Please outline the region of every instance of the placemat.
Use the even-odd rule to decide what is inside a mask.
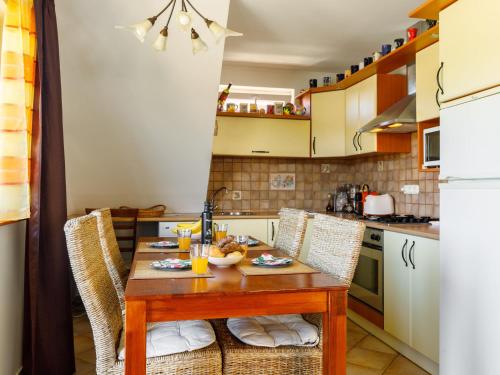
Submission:
[[[246,259],[243,263],[237,266],[237,267],[242,274],[246,276],[255,276],[276,275],[299,274],[303,274],[320,273],[320,272],[296,260],[295,259],[291,266],[274,268],[254,266],[251,262],[251,259]]]
[[[181,250],[178,248],[156,248],[150,247],[151,242],[139,242],[137,246],[137,248],[136,252],[141,253],[189,253],[189,250]]]
[[[192,270],[182,271],[168,271],[158,270],[151,268],[151,259],[146,261],[138,261],[135,263],[135,267],[131,273],[129,279],[172,279],[195,278],[210,278],[215,277],[208,268],[207,274],[201,275],[195,274]]]

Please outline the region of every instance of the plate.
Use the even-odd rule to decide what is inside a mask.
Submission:
[[[159,242],[154,242],[149,244],[149,247],[153,248],[162,249],[173,249],[178,248],[178,244],[177,242],[167,241],[161,241]]]
[[[151,263],[151,267],[158,270],[171,271],[181,271],[190,270],[192,266],[191,264],[191,260],[171,259],[164,259],[166,260],[155,261]]]
[[[267,253],[263,253],[260,257],[252,259],[252,264],[255,265],[253,266],[274,268],[287,267],[293,264],[293,259],[291,258],[286,258],[274,257],[274,256]]]

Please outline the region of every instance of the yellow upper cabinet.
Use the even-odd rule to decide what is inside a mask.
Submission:
[[[441,79],[444,92],[439,99],[444,102],[491,88],[500,84],[500,70],[497,65],[500,60],[499,22],[500,16],[500,0],[459,0],[440,12],[440,59],[443,64]]]
[[[416,55],[416,71],[417,115],[417,121],[420,122],[432,119],[439,117],[439,107],[436,98],[436,94],[438,90],[437,75],[440,66],[439,57],[439,43],[436,43],[420,51]]]
[[[296,120],[261,118],[255,118],[219,116],[217,120],[216,128],[213,145],[213,154],[220,155],[249,156],[288,157],[310,157],[310,120]]]
[[[358,134],[358,129],[370,121],[377,116],[377,75],[375,75],[353,86],[349,87],[346,91],[346,110],[345,150],[347,156],[356,154],[376,151],[376,134]]]
[[[346,123],[345,104],[345,90],[340,90],[321,93],[312,94],[312,109],[311,111],[312,115],[311,120],[312,134],[311,143],[312,157],[340,157],[345,156],[345,127]]]

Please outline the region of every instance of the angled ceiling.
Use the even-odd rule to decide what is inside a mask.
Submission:
[[[227,40],[224,57],[225,63],[252,66],[270,66],[315,71],[342,71],[350,65],[358,63],[364,57],[369,56],[384,43],[392,43],[394,39],[405,35],[405,29],[417,21],[408,18],[409,11],[418,6],[422,0],[282,0],[233,0],[230,6],[229,27],[245,33],[244,38],[231,38]]]

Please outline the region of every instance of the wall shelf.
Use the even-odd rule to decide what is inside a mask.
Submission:
[[[411,18],[426,19],[439,20],[439,12],[457,1],[458,0],[427,0],[420,6],[409,13],[409,17]]]
[[[312,88],[299,94],[296,98],[301,100],[305,96],[312,93],[318,93],[346,89],[376,74],[385,74],[390,73],[401,67],[415,62],[417,52],[439,41],[439,24],[423,33],[412,41],[405,44],[401,47],[395,50],[352,75],[342,81],[331,86]]]
[[[292,115],[282,115],[268,114],[252,113],[230,112],[217,112],[217,116],[226,117],[232,117],[255,118],[277,119],[290,120],[310,120],[310,116]]]

